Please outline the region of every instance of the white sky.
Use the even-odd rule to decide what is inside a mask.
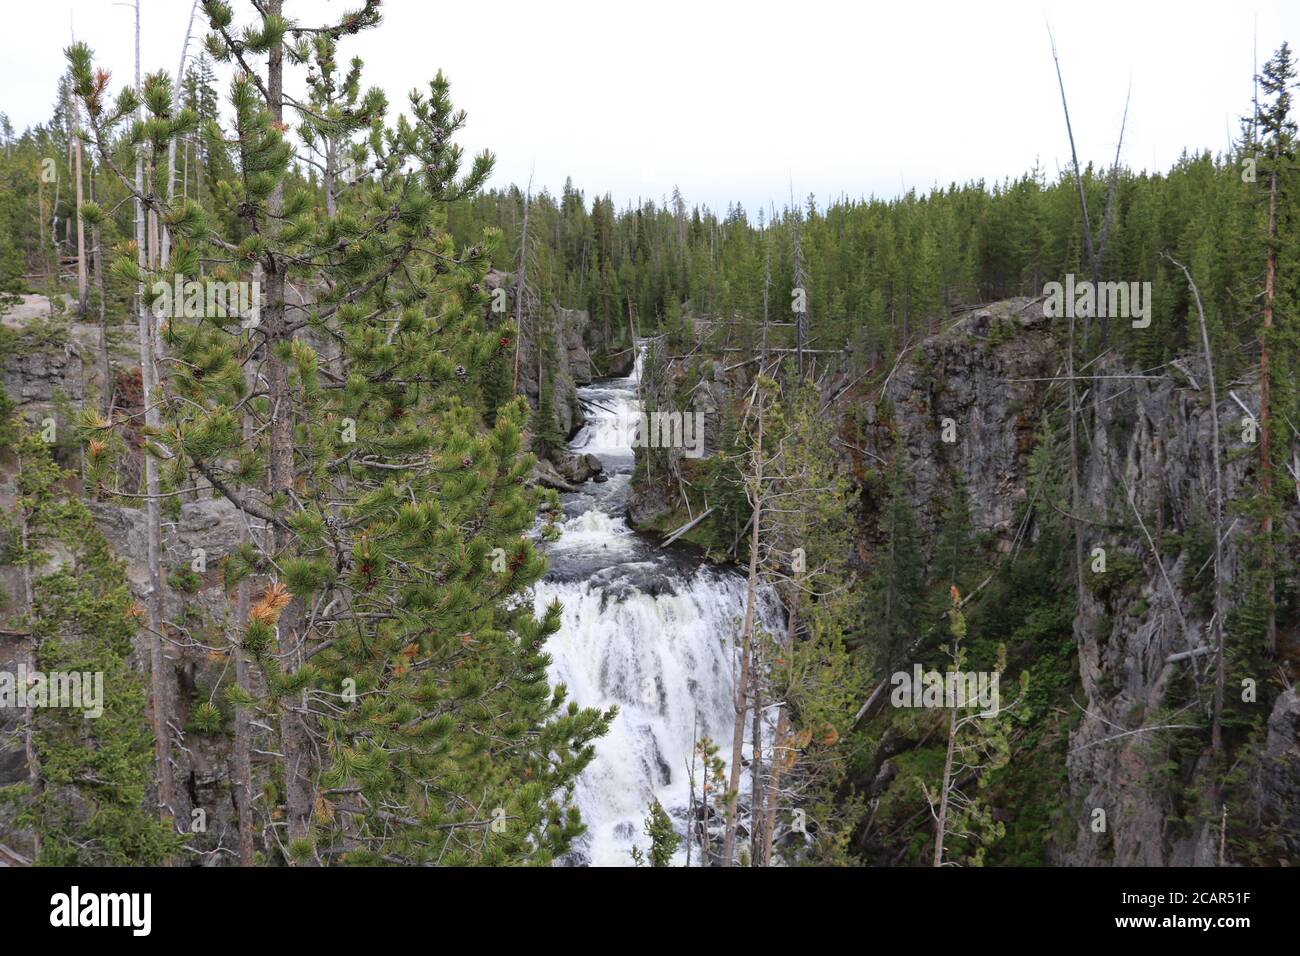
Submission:
[[[1017,175],[1039,158],[1050,175],[1068,163],[1068,149],[1045,25],[1049,17],[1058,43],[1081,162],[1110,163],[1130,78],[1133,90],[1123,159],[1134,168],[1167,168],[1185,148],[1223,150],[1250,102],[1254,51],[1262,63],[1284,39],[1300,45],[1300,5],[1293,0],[1194,2],[912,2],[660,0],[633,4],[619,0],[497,0],[493,3],[386,0],[383,26],[343,43],[342,54],[363,56],[368,84],[384,87],[394,108],[442,67],[452,80],[453,99],[470,114],[462,142],[469,153],[491,147],[499,159],[493,183],[528,182],[558,192],[567,174],[588,194],[611,192],[619,206],[642,197],[660,200],[678,184],[687,200],[723,210],[734,199],[751,210],[795,196],[897,195],[902,189]],[[133,75],[132,10],[109,0],[7,0],[9,29],[0,40],[0,105],[18,130],[47,119],[72,25],[114,75],[113,90]],[[192,0],[142,0],[144,68],[175,70]],[[287,12],[307,24],[357,5],[356,0],[287,0]],[[248,22],[248,3],[233,0],[238,23]],[[200,16],[193,51],[207,26]]]

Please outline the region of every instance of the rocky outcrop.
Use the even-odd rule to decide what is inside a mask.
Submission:
[[[1121,589],[1088,587],[1074,620],[1085,712],[1070,741],[1069,778],[1080,821],[1077,844],[1067,861],[1085,865],[1209,865],[1215,862],[1218,828],[1209,820],[1175,832],[1168,822],[1179,813],[1170,789],[1155,783],[1157,765],[1168,761],[1168,751],[1149,728],[1176,721],[1160,721],[1169,690],[1182,680],[1209,679],[1208,654],[1170,661],[1173,654],[1195,651],[1206,644],[1209,621],[1181,586],[1198,569],[1188,568],[1191,552],[1170,546],[1157,559],[1140,526],[1144,523],[1155,544],[1187,534],[1194,522],[1207,519],[1214,486],[1211,452],[1211,417],[1206,394],[1166,377],[1150,379],[1103,378],[1133,373],[1115,361],[1101,361],[1082,416],[1093,450],[1082,462],[1080,509],[1116,531],[1092,526],[1086,532],[1085,549],[1104,548],[1111,568],[1122,555],[1139,571],[1134,581]],[[1246,496],[1254,459],[1239,442],[1241,430],[1223,428],[1241,416],[1225,394],[1218,408],[1225,445],[1223,481],[1227,500]],[[1224,550],[1224,577],[1239,580],[1243,556],[1239,539],[1229,535]],[[1192,772],[1191,789],[1209,792],[1211,778],[1204,760]],[[1107,831],[1097,833],[1086,821],[1099,809],[1106,811]],[[1239,687],[1244,676],[1264,683],[1267,675],[1232,672],[1228,687]],[[1237,390],[1242,401],[1256,400],[1248,387]]]
[[[189,819],[194,809],[203,809],[208,832],[193,834],[189,845],[201,854],[215,851],[224,836],[227,846],[238,825],[231,790],[230,737],[225,733],[202,733],[191,727],[190,715],[197,703],[220,698],[222,682],[231,679],[234,669],[230,665],[225,623],[232,620],[234,604],[224,587],[222,561],[242,540],[245,522],[239,511],[223,497],[183,503],[179,515],[163,521],[163,573],[172,579],[165,591],[165,617],[200,629],[189,636],[198,640],[164,642],[166,685],[175,741],[173,762],[178,818]],[[126,572],[132,591],[142,598],[148,593],[148,578],[145,515],[143,509],[96,503],[90,507],[113,550],[127,558]],[[137,652],[140,670],[148,670],[147,652],[142,644]],[[275,750],[270,740],[254,745],[264,750]],[[196,558],[204,571],[194,574]],[[203,857],[205,865],[219,861]]]
[[[539,458],[534,465],[532,480],[534,484],[560,492],[573,492],[578,490],[576,486],[572,484],[559,472],[554,464],[545,458]]]
[[[866,449],[878,464],[898,454],[911,483],[911,496],[922,531],[932,539],[941,517],[945,492],[955,471],[968,493],[974,530],[996,534],[1001,549],[1008,550],[1015,535],[1015,514],[1026,498],[1028,453],[1032,450],[1039,400],[1052,373],[1056,346],[1038,300],[1018,299],[989,305],[969,314],[942,333],[922,341],[889,378],[880,400],[864,409]]]
[[[604,481],[603,464],[597,456],[589,454],[563,456],[555,463],[540,457],[534,466],[533,482],[541,486],[563,492],[578,491],[578,486],[590,480]]]
[[[1068,749],[1068,812],[1077,822],[1077,837],[1057,862],[1078,865],[1210,865],[1218,861],[1218,820],[1189,810],[1212,805],[1215,777],[1206,754],[1181,767],[1182,786],[1167,786],[1172,743],[1153,728],[1180,721],[1167,718],[1171,692],[1210,679],[1206,605],[1184,589],[1197,570],[1186,541],[1194,526],[1206,527],[1214,483],[1208,394],[1187,376],[1140,376],[1111,353],[1096,362],[1082,395],[1080,501],[1086,556],[1103,548],[1111,574],[1124,576],[1123,584],[1088,585],[1073,623],[1082,696]],[[976,309],[941,334],[926,340],[895,370],[878,403],[865,410],[867,451],[881,462],[899,454],[911,479],[910,496],[922,531],[932,539],[940,524],[944,495],[954,472],[963,480],[974,530],[993,534],[1002,551],[1010,550],[1031,491],[1028,468],[1040,415],[1055,395],[1047,385],[1060,371],[1060,333],[1044,319],[1040,301],[1020,299]],[[1293,814],[1300,770],[1296,757],[1294,696],[1282,696],[1269,720],[1269,753],[1263,757],[1264,803],[1278,815]],[[1225,497],[1240,500],[1251,492],[1256,454],[1242,442],[1239,405],[1221,389],[1219,407]],[[1224,575],[1238,581],[1243,571],[1242,536],[1227,536]],[[1248,383],[1236,383],[1234,393],[1248,407],[1258,406],[1257,391]],[[1269,675],[1232,672],[1227,682],[1230,690],[1249,677],[1262,687]],[[1094,828],[1098,810],[1105,811],[1106,829]],[[1036,538],[1032,522],[1023,529],[1028,542]],[[1294,528],[1297,508],[1285,517]]]
[[[1060,800],[1076,832],[1051,855],[1054,862],[1076,865],[1211,865],[1219,859],[1219,824],[1215,791],[1223,772],[1201,751],[1209,734],[1164,725],[1208,722],[1204,712],[1188,720],[1169,717],[1201,682],[1212,681],[1205,594],[1210,574],[1188,543],[1209,526],[1213,479],[1210,407],[1200,363],[1190,356],[1182,364],[1195,374],[1140,374],[1111,353],[1089,366],[1090,380],[1080,387],[1080,503],[1086,560],[1104,550],[1111,578],[1089,580],[1073,623],[1079,688],[1060,705],[1075,721],[1065,749],[1068,781]],[[865,534],[870,536],[879,483],[868,479],[897,459],[924,540],[935,541],[952,487],[964,487],[973,531],[987,535],[1003,553],[1039,540],[1035,513],[1030,469],[1044,411],[1060,413],[1063,329],[1044,317],[1041,301],[1022,298],[976,308],[908,352],[879,391],[837,402],[846,468],[861,478]],[[1283,834],[1290,853],[1299,839],[1300,747],[1295,736],[1300,710],[1293,691],[1271,700],[1268,673],[1228,672],[1229,694],[1253,679],[1269,733],[1264,753],[1240,755],[1259,760],[1259,780],[1249,798]],[[1253,491],[1256,451],[1243,442],[1241,406],[1258,407],[1258,391],[1247,379],[1218,394],[1225,498],[1243,500]],[[717,375],[694,389],[696,405],[714,412],[738,401],[744,386]],[[1240,526],[1225,542],[1223,575],[1230,581],[1243,580],[1246,539]],[[647,524],[670,505],[657,491],[640,487],[631,502],[631,520]],[[1295,641],[1295,624],[1279,620],[1280,642]],[[1284,520],[1293,532],[1300,514],[1292,498]],[[880,764],[863,784],[887,787]],[[1037,513],[1069,506],[1060,500],[1036,502]],[[1295,671],[1294,653],[1281,662]],[[1093,828],[1104,810],[1105,830]]]
[[[102,333],[109,365],[105,368],[99,324],[73,321],[68,310],[74,306],[67,296],[52,316],[48,297],[26,294],[0,314],[0,374],[5,394],[28,424],[40,429],[51,418],[55,423],[59,444],[71,438],[69,415],[82,407],[98,403],[116,388],[132,392],[138,389],[138,349],[134,325],[111,325]]]
[[[575,484],[581,484],[603,473],[603,464],[599,458],[592,454],[581,454],[579,455],[568,455],[561,460],[558,467],[560,472],[571,482]]]
[[[1216,772],[1204,752],[1178,755],[1177,786],[1169,785],[1170,744],[1150,728],[1181,721],[1166,717],[1173,691],[1209,679],[1205,603],[1187,590],[1199,571],[1186,542],[1191,529],[1207,520],[1213,482],[1208,394],[1188,375],[1139,377],[1112,355],[1096,361],[1081,409],[1080,513],[1087,517],[1085,551],[1103,548],[1111,569],[1127,569],[1120,584],[1087,588],[1072,625],[1078,677],[1075,723],[1069,734],[1063,809],[1076,824],[1072,842],[1054,851],[1053,861],[1073,865],[1211,865],[1218,857],[1217,821],[1197,807],[1212,806]],[[1043,410],[1062,400],[1050,380],[1060,372],[1061,339],[1036,300],[1018,299],[974,309],[939,334],[920,342],[893,371],[880,393],[836,405],[857,447],[843,450],[846,468],[878,468],[897,457],[909,477],[909,495],[924,537],[934,540],[954,474],[966,491],[972,524],[1007,552],[1019,535],[1034,542],[1034,522],[1018,523],[1032,497],[1030,463]],[[198,806],[206,810],[209,836],[192,841],[203,852],[235,826],[228,776],[228,736],[194,731],[188,721],[195,702],[210,699],[226,668],[221,649],[231,605],[220,575],[221,562],[245,531],[240,514],[223,498],[186,502],[164,522],[164,573],[185,572],[202,551],[207,570],[167,590],[167,620],[204,623],[187,640],[168,643],[169,702],[179,743],[174,752],[180,817]],[[5,317],[16,346],[5,351],[4,388],[29,419],[92,400],[100,386],[94,365],[98,328],[31,316],[27,326]],[[1274,697],[1266,691],[1271,675],[1233,671],[1227,683],[1231,693],[1246,677],[1256,681],[1266,729],[1252,798],[1293,859],[1300,851],[1300,698],[1292,688]],[[561,426],[571,434],[584,420],[576,389],[594,373],[582,340],[586,312],[556,309],[556,406]],[[1220,396],[1225,495],[1240,499],[1253,489],[1255,453],[1244,444],[1238,402],[1257,407],[1257,390],[1240,381]],[[96,503],[91,507],[114,549],[126,559],[129,581],[138,598],[146,595],[144,514],[139,509]],[[749,371],[712,365],[692,392],[693,410],[705,412],[705,450],[715,453],[723,414],[743,396]],[[566,493],[601,475],[595,456],[557,455],[558,461],[538,461],[533,481]],[[886,737],[864,782],[875,797],[891,786],[897,754],[912,744]],[[630,519],[644,525],[671,505],[658,491],[639,489],[630,501]],[[1229,533],[1225,543],[1225,576],[1241,579],[1246,537]],[[524,339],[520,378],[535,405],[537,366],[533,345]],[[22,753],[0,747],[0,785],[22,779]],[[129,359],[129,330],[118,330],[117,352]],[[1282,519],[1294,533],[1300,512],[1292,501]],[[1295,640],[1295,622],[1279,621],[1282,640]],[[1105,811],[1105,831],[1094,831],[1095,810]],[[0,640],[0,669],[9,666],[8,647]],[[489,289],[510,279],[494,272]]]
[[[1264,811],[1278,821],[1281,838],[1292,860],[1300,858],[1300,693],[1292,686],[1278,698],[1269,719],[1261,770]]]

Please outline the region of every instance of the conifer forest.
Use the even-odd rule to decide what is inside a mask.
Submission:
[[[992,7],[964,65],[930,53],[920,32],[890,38],[913,68],[890,88],[822,89],[816,71],[871,67],[817,62],[824,37],[788,38],[758,10],[766,51],[640,7],[536,5],[574,31],[530,42],[510,11],[403,0],[61,0],[42,9],[7,10],[6,64],[0,111],[0,895],[42,869],[62,870],[51,926],[118,926],[72,883],[87,868],[211,869],[258,868],[289,889],[288,868],[639,867],[1106,869],[1203,868],[1201,895],[1237,886],[1215,875],[1300,866],[1300,103],[1299,17],[1283,3],[1242,11],[1230,45],[1209,8],[1162,6],[1197,38],[1173,75],[1154,78],[1077,35],[1078,8]],[[963,122],[949,102],[1012,56],[995,38],[1016,22],[1015,86],[989,91],[980,125],[899,178],[932,129]],[[480,114],[509,96],[555,137],[481,143],[509,120]],[[771,141],[776,175],[722,168],[739,145]],[[871,98],[898,101],[897,126],[858,136],[855,113]],[[634,123],[659,153],[582,155]],[[1103,919],[1162,911],[1120,906],[1133,881],[1099,896]],[[464,80],[441,67],[475,48],[493,64]],[[1252,916],[1248,899],[1221,910],[1185,905],[1179,918]],[[660,106],[635,117],[601,112],[621,96]],[[710,133],[680,133],[696,110],[718,114]],[[1209,127],[1185,120],[1212,87]],[[617,74],[581,65],[600,46]],[[1141,42],[1167,54],[1181,41],[1158,33]],[[718,83],[713,50],[740,73]]]

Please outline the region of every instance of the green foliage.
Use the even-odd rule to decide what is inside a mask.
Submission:
[[[290,862],[440,864],[550,863],[584,830],[572,801],[572,786],[615,713],[580,708],[547,682],[545,643],[560,625],[558,606],[537,618],[520,598],[546,568],[527,536],[542,496],[524,484],[534,462],[522,444],[528,406],[501,391],[510,342],[488,315],[483,283],[500,235],[489,227],[460,242],[446,228],[448,208],[476,196],[493,165],[487,152],[466,163],[454,139],[465,123],[442,73],[408,97],[406,115],[391,115],[383,93],[362,88],[360,60],[339,72],[340,40],[380,22],[376,0],[339,16],[337,29],[298,34],[290,22],[256,9],[249,25],[236,28],[230,4],[207,0],[209,56],[224,62],[284,46],[286,69],[306,68],[308,92],[296,131],[325,176],[303,175],[286,126],[267,104],[265,76],[237,70],[225,118],[218,109],[209,65],[201,59],[184,79],[178,112],[165,74],[150,75],[139,92],[145,119],[132,125],[133,96],[104,104],[88,48],[68,50],[74,85],[92,120],[90,134],[103,153],[116,135],[139,143],[155,185],[170,141],[179,134],[198,146],[195,199],[158,204],[174,245],[166,276],[141,271],[128,247],[114,266],[129,281],[261,282],[260,316],[187,309],[166,319],[161,337],[169,371],[161,389],[163,427],[150,436],[172,488],[207,483],[270,529],[264,540],[236,547],[224,564],[226,586],[247,585],[252,596],[248,619],[233,622],[261,680],[213,686],[191,711],[191,730],[214,734],[226,725],[219,701],[281,728],[281,750],[312,741],[267,793],[267,811],[290,819],[283,851]],[[305,307],[286,303],[285,282],[315,291]],[[202,583],[178,570],[171,582],[185,592]]]
[[[1106,566],[1104,571],[1094,571],[1090,565],[1084,568],[1085,586],[1104,601],[1112,602],[1146,577],[1141,558],[1131,553],[1113,548],[1108,548],[1106,552]]]
[[[87,718],[85,710],[50,707],[33,709],[37,781],[8,789],[2,796],[18,808],[17,824],[35,829],[42,837],[37,865],[76,866],[157,865],[180,848],[180,838],[145,805],[151,785],[152,736],[146,720],[146,696],[143,682],[130,663],[137,618],[122,563],[114,558],[86,506],[61,486],[69,474],[51,462],[48,447],[36,436],[21,430],[14,448],[20,467],[15,504],[4,516],[4,530],[12,543],[8,562],[31,576],[33,603],[29,614],[8,626],[31,630],[31,662],[42,673],[78,673],[102,682],[102,714]]]
[[[659,802],[655,800],[651,806],[644,823],[644,832],[651,842],[648,856],[638,847],[633,846],[632,853],[634,864],[638,866],[665,867],[670,866],[672,857],[680,843],[680,839],[673,829],[672,821]]]

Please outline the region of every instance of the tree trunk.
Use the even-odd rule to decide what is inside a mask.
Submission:
[[[520,354],[522,345],[524,318],[524,304],[526,293],[526,279],[528,224],[530,200],[530,189],[525,198],[522,227],[520,242],[519,266],[515,292],[515,351],[512,389],[514,393],[518,393]],[[534,348],[537,353],[539,376],[538,404],[541,402],[540,378],[541,360],[541,346],[539,337],[535,336]]]
[[[294,411],[287,364],[277,354],[276,344],[290,340],[285,313],[285,259],[270,253],[264,263],[266,303],[264,318],[266,336],[266,378],[271,412],[269,478],[271,496],[289,499],[293,486],[293,435]],[[313,760],[306,716],[306,691],[282,703],[280,726],[285,779],[287,828],[290,841],[309,840],[311,817],[314,806]],[[303,661],[303,603],[296,595],[282,611],[279,623],[279,646],[281,665],[294,672]],[[284,51],[282,42],[274,45],[268,54],[267,83],[268,108],[275,124],[283,124],[283,71]],[[292,530],[277,524],[272,535],[275,554],[285,556],[294,544]],[[278,183],[268,198],[268,218],[274,222],[283,211],[283,183]],[[269,0],[266,6],[268,16],[280,16],[284,0]],[[315,865],[314,853],[305,863]]]
[[[336,215],[335,185],[337,176],[336,163],[337,144],[333,138],[326,140],[325,167],[322,183],[326,206],[327,218],[334,219]]]
[[[72,125],[74,136],[72,145],[74,157],[78,274],[78,316],[81,321],[85,321],[87,305],[87,271],[84,222],[81,211],[83,200],[83,160],[81,139],[75,135],[79,130],[78,112],[75,104],[70,104],[72,111]]]
[[[779,800],[780,779],[786,764],[786,756],[782,753],[789,730],[788,707],[778,704],[778,715],[775,730],[771,758],[769,762],[770,770],[763,835],[762,866],[770,866],[774,845],[775,826]],[[792,595],[787,622],[787,647],[792,650],[797,631],[799,604],[799,593],[796,589]]]
[[[1216,678],[1212,722],[1212,751],[1217,757],[1222,754],[1221,716],[1223,711],[1225,691],[1224,640],[1225,631],[1224,624],[1222,543],[1223,485],[1220,451],[1219,425],[1216,383],[1212,355],[1203,305],[1197,288],[1188,269],[1166,253],[1165,257],[1183,272],[1193,295],[1198,314],[1204,355],[1206,363],[1212,427],[1212,458],[1214,473],[1214,532],[1215,538],[1214,561],[1214,612],[1215,630],[1213,642],[1216,656]]]
[[[106,422],[111,415],[114,384],[108,350],[106,306],[107,292],[105,276],[106,258],[100,226],[92,227],[91,244],[94,257],[96,282],[99,296],[98,319],[99,340],[98,344],[100,372],[103,378],[103,391],[99,399],[99,409],[101,416]],[[91,202],[95,202],[95,179],[93,166],[89,181]]]
[[[756,866],[762,865],[763,829],[766,818],[761,739],[762,696],[760,658],[757,646],[752,649],[750,674],[753,691],[752,719],[753,757],[751,765],[751,806],[750,810],[751,828],[750,838],[751,856],[751,865]]]
[[[1259,488],[1265,507],[1261,530],[1264,537],[1262,555],[1265,576],[1266,628],[1265,642],[1269,655],[1276,653],[1275,581],[1272,564],[1272,538],[1273,522],[1271,494],[1271,435],[1269,341],[1273,324],[1273,311],[1277,262],[1277,208],[1279,147],[1274,143],[1274,164],[1270,174],[1267,259],[1266,266],[1260,364],[1260,415]]]
[[[146,489],[146,520],[149,587],[147,610],[150,633],[150,654],[152,713],[158,781],[158,802],[162,819],[169,821],[174,814],[174,798],[164,656],[161,637],[164,618],[163,585],[161,570],[161,530],[159,484],[157,462],[150,453],[147,438],[142,449]],[[155,370],[151,315],[146,303],[144,282],[137,286],[137,326],[145,427],[147,433],[160,427],[160,418],[154,397]],[[143,204],[137,196],[135,203],[135,234],[138,268],[145,274],[149,264],[146,243],[146,218]],[[136,157],[135,186],[137,193],[143,193],[145,177],[143,152],[138,150]],[[136,86],[140,88],[140,33],[139,0],[136,0]],[[138,107],[137,121],[142,117]]]
[[[250,709],[243,705],[235,707],[233,750],[232,754],[234,795],[238,814],[238,858],[241,866],[250,867],[256,864],[254,836],[251,755],[252,746]],[[247,695],[252,696],[249,663],[243,648],[243,629],[249,620],[251,583],[246,575],[237,586],[236,624],[232,631],[231,641],[235,662],[235,676],[237,687]],[[256,388],[256,373],[252,353],[244,366],[245,387],[251,394]],[[242,415],[241,426],[245,441],[249,441],[255,429],[252,418],[246,410]],[[245,516],[243,536],[244,542],[255,543]],[[254,281],[260,280],[261,270],[259,266],[254,271]],[[254,337],[249,334],[250,354]]]
[[[188,21],[184,41],[173,88],[172,107],[173,118],[179,110],[182,80],[188,45],[192,31],[194,18],[198,10],[199,0],[194,0]],[[169,143],[168,156],[167,198],[169,206],[173,201],[175,193],[175,184],[177,141],[176,137],[172,137]],[[161,264],[165,269],[170,259],[170,235],[168,230],[163,230],[161,241]]]
[[[726,868],[732,865],[736,831],[744,730],[751,659],[751,646],[754,624],[758,582],[759,541],[763,495],[763,436],[764,420],[762,395],[758,395],[757,440],[754,453],[755,488],[746,607],[741,638],[741,666],[737,683],[728,800],[722,864]]]
[[[707,756],[702,755],[703,768],[701,798],[701,811],[702,817],[700,825],[701,855],[700,867],[709,867],[709,846],[710,842],[708,829],[710,812],[708,797],[708,785],[709,763]]]
[[[41,261],[44,275],[45,285],[48,289],[50,282],[49,258],[45,235],[44,179],[43,170],[38,179],[38,214],[39,244]]]
[[[946,821],[951,783],[952,771],[958,722],[958,709],[955,701],[950,713],[950,723],[945,762],[940,795],[940,807],[936,823],[935,840],[934,867],[941,867],[946,833]]]
[[[1080,500],[1079,475],[1079,460],[1077,434],[1077,401],[1074,377],[1075,320],[1072,308],[1068,326],[1068,337],[1066,353],[1066,386],[1068,395],[1071,495],[1071,519],[1074,539],[1076,591],[1076,615],[1082,611],[1084,600],[1084,585],[1083,574],[1084,552],[1081,522],[1079,518]]]

